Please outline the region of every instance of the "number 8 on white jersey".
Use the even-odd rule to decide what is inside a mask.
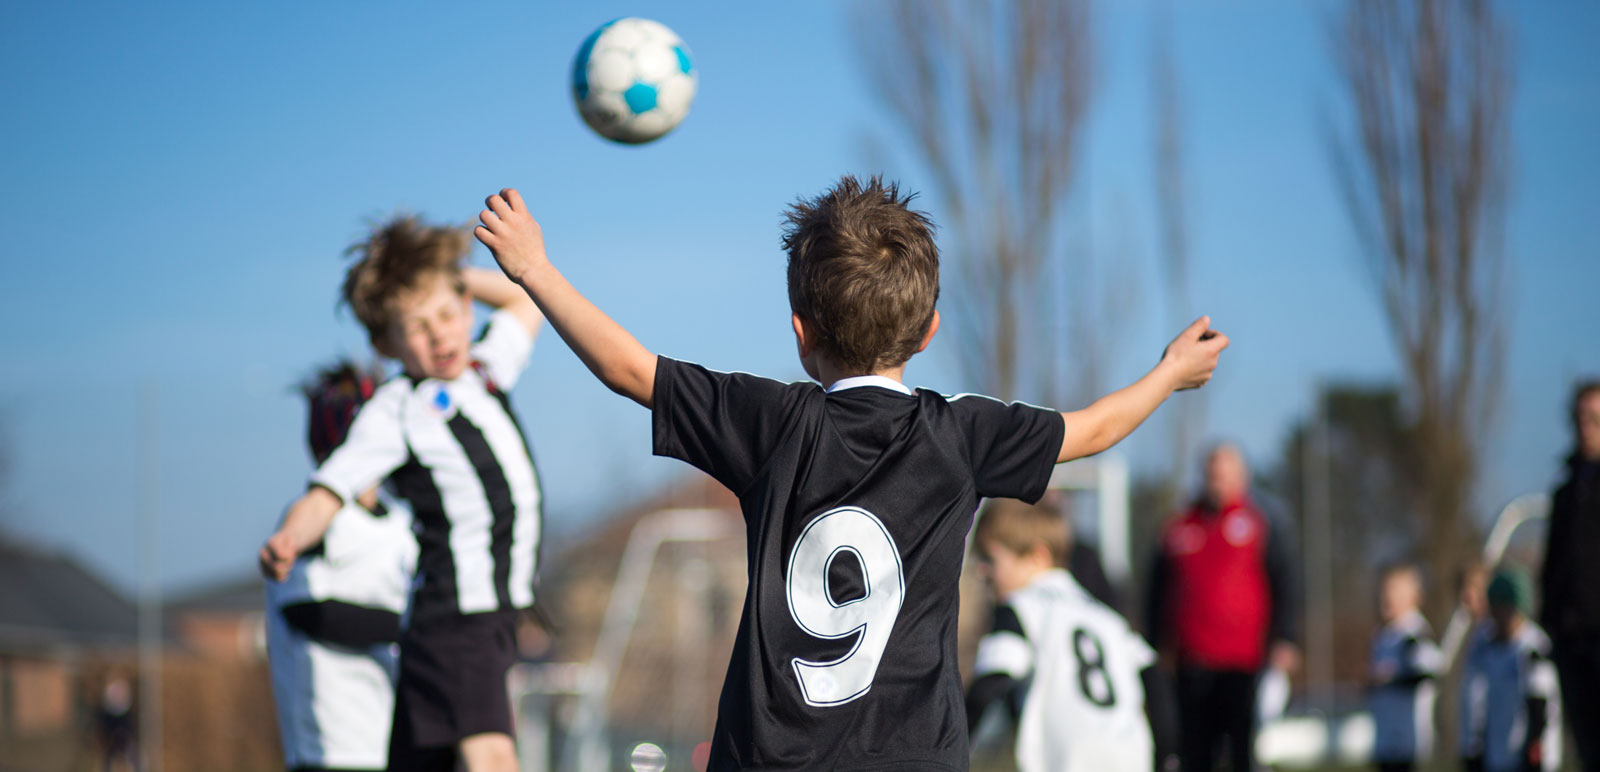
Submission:
[[[853,648],[841,658],[818,663],[798,657],[791,659],[805,701],[812,706],[828,707],[846,704],[869,692],[904,599],[904,575],[899,550],[881,520],[861,508],[845,506],[829,510],[808,524],[792,548],[786,576],[787,601],[794,621],[812,637],[833,640],[857,635]],[[829,568],[840,552],[852,552],[861,565],[866,592],[860,597],[836,605],[829,587]]]

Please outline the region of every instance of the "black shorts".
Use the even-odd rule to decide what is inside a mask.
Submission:
[[[389,770],[453,769],[457,742],[472,735],[495,732],[513,736],[513,725],[506,676],[517,655],[515,639],[516,612],[490,612],[414,622],[402,637],[391,744]]]

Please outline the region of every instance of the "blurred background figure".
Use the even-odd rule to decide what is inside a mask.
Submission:
[[[1095,599],[1120,614],[1126,614],[1120,594],[1110,581],[1105,571],[1099,551],[1094,546],[1076,538],[1070,538],[1065,568],[1072,574],[1077,583]],[[1062,513],[1070,533],[1074,526],[1074,512],[1069,498],[1061,491],[1049,491],[1038,505]]]
[[[1467,772],[1521,772],[1529,770],[1553,771],[1561,767],[1560,698],[1555,669],[1549,658],[1550,642],[1544,631],[1526,616],[1530,593],[1528,576],[1515,569],[1501,569],[1490,582],[1486,593],[1491,620],[1489,636],[1470,652],[1463,675],[1462,698],[1466,705],[1467,722],[1463,727],[1463,764]]]
[[[132,688],[127,679],[120,675],[113,675],[107,680],[96,713],[98,742],[103,754],[103,769],[107,772],[133,772],[138,769],[137,763],[136,728]]]
[[[1542,606],[1539,618],[1551,640],[1553,655],[1566,701],[1569,728],[1576,741],[1579,762],[1586,771],[1600,770],[1600,558],[1600,456],[1600,380],[1580,383],[1571,402],[1575,446],[1567,461],[1565,478],[1552,497],[1548,541],[1542,576]]]
[[[1383,623],[1373,643],[1369,672],[1370,688],[1367,701],[1375,727],[1373,759],[1380,772],[1406,772],[1426,761],[1432,754],[1435,730],[1433,713],[1436,696],[1436,680],[1442,664],[1442,657],[1430,627],[1420,610],[1423,599],[1423,579],[1419,568],[1413,563],[1400,563],[1385,569],[1380,578],[1379,614]]]
[[[286,766],[291,772],[381,770],[387,766],[394,701],[398,641],[418,552],[408,510],[375,488],[343,506],[320,543],[298,557],[286,581],[266,583],[266,630],[273,687]],[[343,362],[319,372],[302,390],[308,405],[308,446],[314,463],[321,464],[343,441],[362,404],[372,396],[382,372]]]
[[[1235,772],[1252,769],[1259,678],[1268,667],[1287,674],[1297,668],[1299,656],[1293,629],[1295,615],[1290,540],[1285,524],[1267,514],[1250,493],[1250,471],[1241,450],[1232,444],[1219,444],[1207,455],[1204,468],[1205,490],[1197,502],[1168,523],[1154,559],[1147,606],[1149,639],[1175,673],[1181,726],[1180,754],[1185,772],[1207,772],[1213,768],[1220,742],[1226,740],[1226,754]]]
[[[1456,589],[1460,606],[1468,613],[1470,625],[1461,648],[1454,661],[1465,667],[1480,655],[1480,650],[1489,644],[1494,634],[1494,627],[1489,615],[1487,591],[1492,575],[1488,565],[1478,558],[1472,558],[1465,562],[1458,571]],[[1480,721],[1482,695],[1473,695],[1467,672],[1464,668],[1456,688],[1458,756],[1464,760],[1481,756],[1481,731],[1473,729]]]
[[[1475,633],[1479,631],[1481,626],[1486,624],[1488,619],[1487,590],[1491,575],[1488,567],[1481,560],[1471,559],[1462,565],[1457,574],[1457,585],[1458,601],[1469,615]]]
[[[973,557],[993,593],[995,605],[991,628],[980,642],[966,699],[969,735],[977,730],[988,705],[1006,703],[1016,728],[1016,764],[1019,769],[1062,772],[1163,771],[1175,757],[1175,708],[1165,679],[1156,666],[1154,652],[1121,615],[1079,583],[1069,567],[1074,535],[1066,517],[1051,504],[1029,505],[1016,500],[994,499],[986,503],[973,533]]]

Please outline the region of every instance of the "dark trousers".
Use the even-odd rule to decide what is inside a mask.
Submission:
[[[1250,772],[1254,769],[1253,750],[1258,674],[1254,672],[1222,671],[1186,665],[1180,666],[1177,676],[1178,701],[1181,713],[1180,754],[1183,772],[1211,772],[1217,756],[1219,741],[1226,740],[1226,753],[1232,772]]]
[[[1395,762],[1376,762],[1378,772],[1411,772],[1414,768],[1414,763],[1409,761]]]
[[[1600,772],[1600,636],[1566,636],[1555,642],[1553,659],[1557,669],[1562,702],[1569,732],[1575,740],[1580,768],[1586,772]]]

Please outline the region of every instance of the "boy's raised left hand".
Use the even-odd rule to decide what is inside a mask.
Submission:
[[[504,273],[513,280],[522,283],[523,278],[530,270],[547,261],[541,227],[528,210],[521,196],[515,189],[506,188],[486,199],[487,208],[478,215],[481,222],[474,230],[474,234],[491,252]]]

